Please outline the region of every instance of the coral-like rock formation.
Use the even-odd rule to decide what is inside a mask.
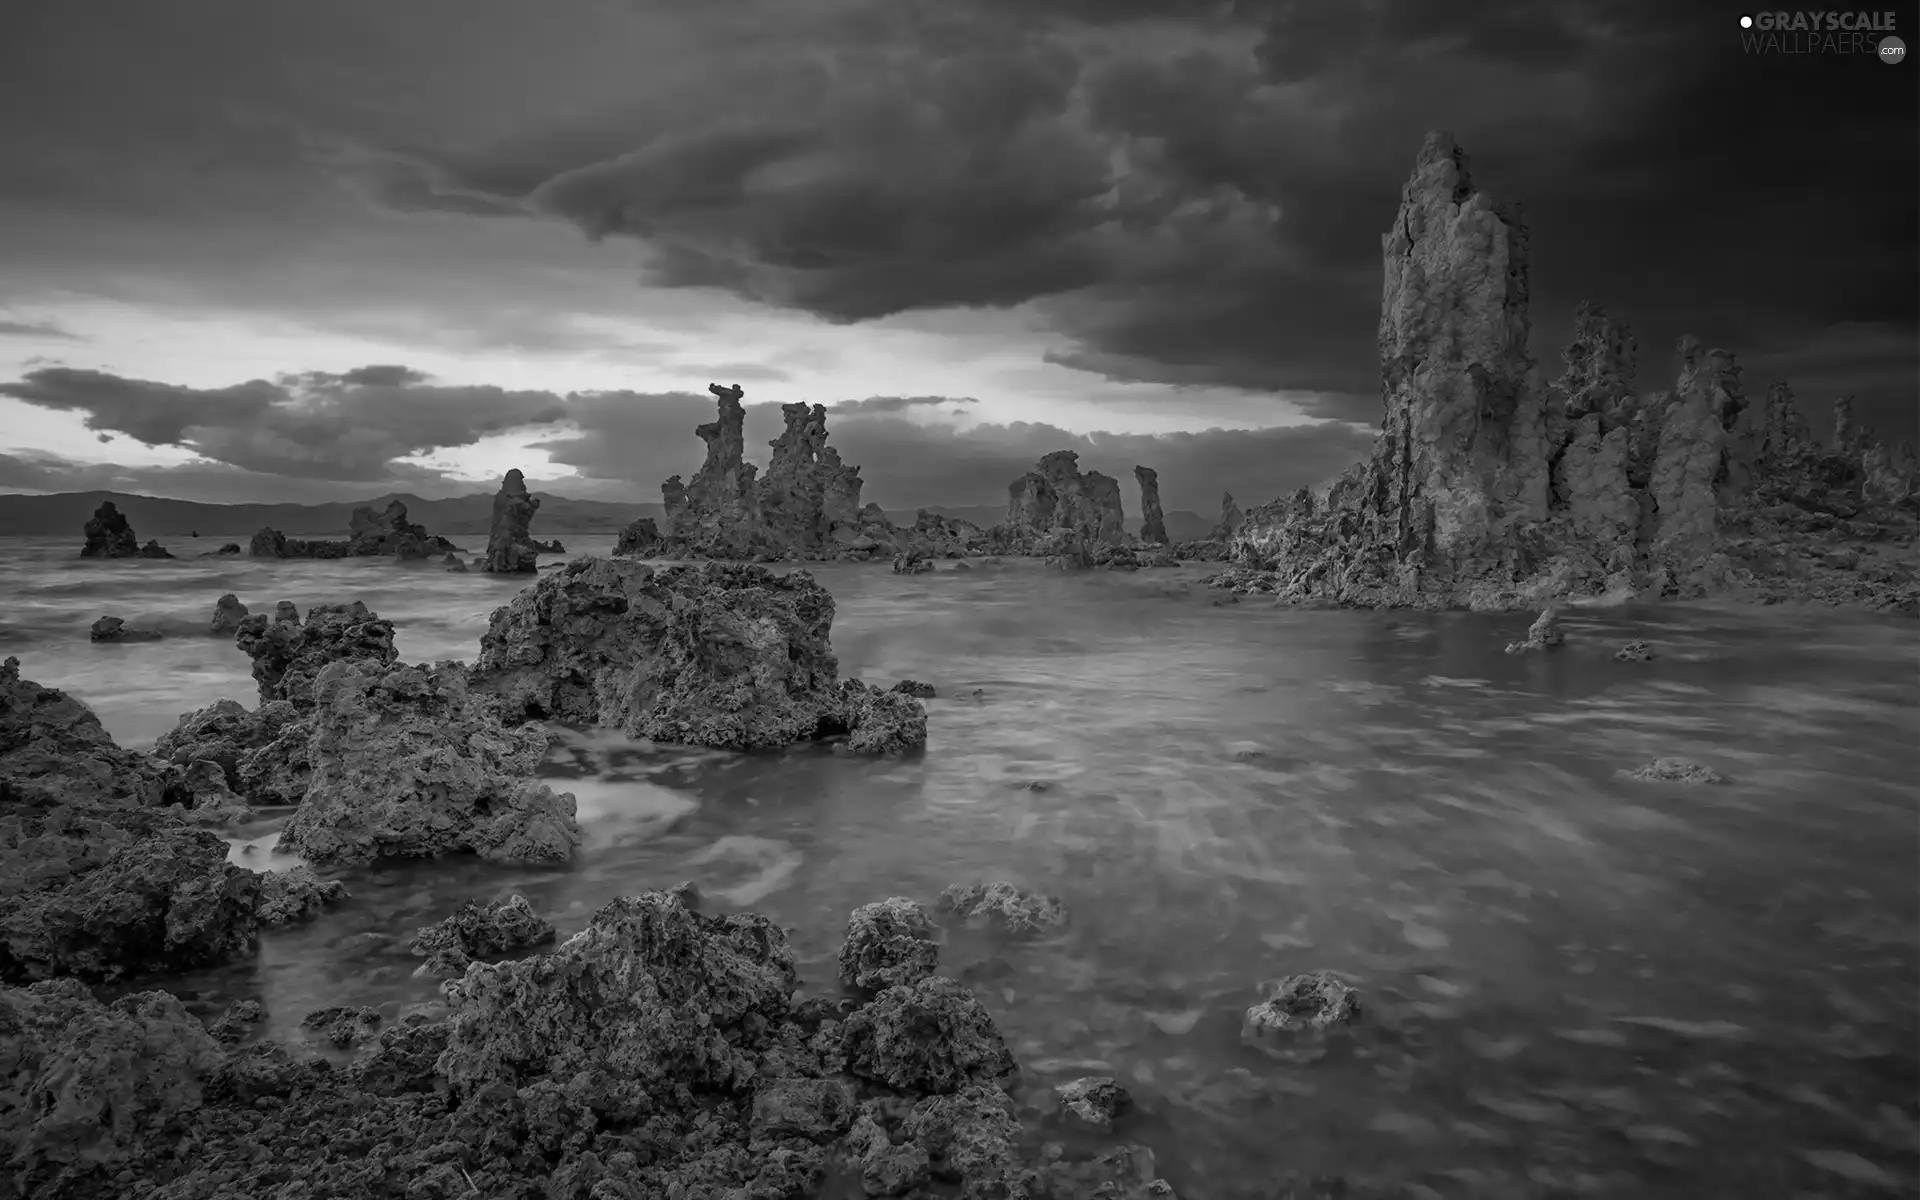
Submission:
[[[162,774],[148,757],[118,747],[89,707],[58,689],[46,688],[21,676],[19,658],[10,657],[0,664],[0,787],[4,787],[6,807],[86,806],[119,802],[145,807],[163,802],[165,788]]]
[[[1057,897],[1026,891],[1006,881],[966,886],[954,885],[944,889],[938,900],[939,909],[965,922],[987,925],[1016,936],[1029,936],[1050,933],[1065,925],[1069,911]]]
[[[264,926],[282,926],[304,922],[316,918],[325,907],[350,898],[350,892],[342,881],[321,878],[308,866],[301,864],[288,869],[262,872],[260,895],[256,912],[260,924]]]
[[[531,537],[530,524],[541,502],[529,494],[521,471],[515,467],[506,473],[499,491],[493,499],[489,536],[483,568],[487,573],[506,574],[534,573],[537,569],[537,558],[541,548]]]
[[[1143,521],[1140,536],[1143,541],[1154,544],[1165,544],[1168,540],[1164,519],[1164,514],[1159,494],[1157,471],[1147,467],[1137,465],[1132,469],[1142,494],[1142,511]]]
[[[839,958],[839,972],[842,982],[852,987],[876,990],[899,985],[912,985],[934,974],[938,963],[939,944],[936,931],[922,907],[905,897],[892,897],[886,900],[863,905],[851,914]]]
[[[84,543],[79,556],[87,558],[137,557],[140,553],[140,545],[127,519],[109,499],[101,503],[84,527]]]
[[[511,954],[554,942],[556,934],[553,924],[537,914],[526,897],[516,894],[503,901],[485,904],[468,902],[446,919],[418,930],[410,950],[426,960],[414,974],[443,978],[461,977],[473,961],[493,962]]]
[[[309,690],[312,709],[307,756],[313,769],[300,805],[280,837],[277,850],[313,861],[362,864],[389,857],[434,857],[465,852],[504,862],[565,862],[579,841],[574,798],[535,782],[533,775],[549,747],[545,730],[535,727],[502,728],[492,701],[469,693],[465,670],[456,663],[427,667],[362,660],[333,662],[317,673]]]
[[[1112,544],[1124,539],[1124,518],[1118,481],[1097,471],[1080,472],[1075,451],[1054,451],[1042,457],[1031,471],[1009,485],[1009,501],[1006,521],[992,531],[997,535],[996,553],[1037,553],[1034,544],[1060,531],[1068,532],[1082,545]]]
[[[1367,606],[1518,608],[1570,593],[1625,592],[1688,596],[1734,586],[1773,599],[1791,596],[1920,611],[1910,552],[1858,579],[1793,537],[1837,526],[1811,515],[1837,494],[1840,522],[1868,513],[1876,526],[1837,529],[1870,541],[1880,529],[1913,530],[1911,473],[1880,469],[1896,457],[1841,414],[1833,444],[1813,449],[1785,386],[1770,389],[1765,405],[1749,404],[1732,354],[1682,338],[1678,382],[1671,393],[1637,394],[1636,344],[1630,328],[1594,306],[1581,306],[1560,379],[1546,386],[1527,354],[1530,293],[1528,231],[1517,210],[1492,203],[1473,183],[1464,153],[1448,134],[1430,134],[1405,187],[1395,225],[1383,238],[1383,302],[1379,333],[1384,417],[1373,453],[1319,494],[1307,488],[1248,514],[1230,541],[1237,567],[1214,580],[1218,585],[1273,592],[1284,599]]]
[[[411,1015],[389,1024],[375,1009],[334,1004],[307,1014],[302,1033],[362,1053],[343,1068],[271,1044],[237,1045],[262,1014],[257,1003],[237,1002],[205,1032],[172,997],[152,992],[103,1005],[71,982],[0,990],[0,1029],[8,1034],[10,1103],[0,1103],[0,1144],[25,1196],[120,1195],[129,1179],[148,1200],[277,1195],[288,1189],[338,1196],[384,1196],[397,1185],[422,1196],[797,1197],[821,1194],[830,1167],[847,1168],[875,1196],[943,1184],[960,1196],[1172,1197],[1144,1146],[1107,1143],[1090,1152],[1028,1141],[1014,1100],[998,1084],[1015,1066],[987,1010],[960,985],[934,976],[844,1006],[796,996],[795,958],[779,926],[756,914],[703,917],[670,892],[614,899],[561,947],[518,962],[475,964],[446,988],[450,1020]],[[1095,1135],[1128,1107],[1123,1088],[1097,1077],[1065,1085],[1057,1094]]]
[[[237,633],[240,625],[249,614],[248,607],[232,593],[222,595],[216,602],[209,625],[209,630],[212,635],[219,637],[232,637]]]
[[[319,672],[330,663],[345,660],[368,660],[382,665],[396,660],[392,623],[382,620],[361,601],[343,605],[314,605],[303,623],[281,611],[270,620],[265,614],[255,614],[242,621],[236,633],[236,645],[252,659],[252,671],[262,704],[283,700],[302,710],[311,706],[311,687]]]
[[[182,715],[176,727],[158,738],[153,755],[182,772],[202,763],[216,764],[228,789],[251,804],[266,806],[296,805],[304,793],[311,766],[307,756],[308,727],[302,720],[302,710],[284,699],[266,702],[253,712],[234,701],[223,699],[208,707]]]
[[[837,664],[828,641],[835,607],[831,596],[805,571],[780,576],[763,567],[715,564],[658,568],[629,560],[582,557],[540,580],[493,614],[472,673],[476,689],[498,696],[513,720],[551,718],[608,726],[663,741],[743,750],[781,746],[829,734],[849,733],[851,746],[892,748],[913,735],[913,714],[901,712],[902,702],[917,711],[919,740],[924,743],[924,711],[914,699],[836,680]]]

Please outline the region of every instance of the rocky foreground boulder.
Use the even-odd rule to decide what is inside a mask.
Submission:
[[[304,758],[312,767],[298,808],[282,833],[276,850],[326,864],[363,864],[390,857],[434,857],[466,853],[501,862],[566,862],[580,839],[573,797],[537,783],[533,777],[549,746],[546,732],[536,727],[504,728],[493,701],[469,693],[465,669],[458,664],[423,666],[362,660],[336,661],[319,672],[312,685]]]
[[[861,752],[900,753],[925,744],[925,711],[916,699],[837,677],[838,665],[829,642],[835,604],[830,594],[803,570],[783,575],[758,566],[716,563],[659,568],[625,559],[582,557],[545,577],[493,613],[472,671],[473,689],[495,697],[508,721],[555,719],[606,726],[660,741],[741,750],[771,748],[829,736],[848,735],[848,747]]]
[[[242,619],[235,633],[236,644],[252,661],[252,671],[262,704],[285,701],[301,709],[310,708],[313,684],[322,668],[342,660],[368,661],[383,665],[396,660],[393,623],[382,620],[361,601],[340,605],[313,605],[302,623],[292,605],[285,605],[272,617],[259,613]]]
[[[972,1198],[1172,1197],[1145,1147],[1112,1142],[1072,1151],[1021,1125],[1016,1066],[989,1012],[959,983],[935,975],[883,989],[850,1007],[798,995],[794,955],[779,927],[758,914],[700,915],[673,893],[653,892],[613,900],[556,950],[519,961],[474,965],[447,986],[448,1020],[411,1017],[388,1029],[346,1068],[300,1058],[271,1043],[233,1049],[207,1034],[168,993],[146,992],[103,1006],[69,982],[0,990],[0,1020],[15,1103],[0,1102],[0,1145],[29,1195],[55,1200],[110,1194],[130,1200],[214,1200],[299,1195],[587,1200],[817,1196],[833,1176],[872,1196],[927,1195],[931,1186]],[[1071,1100],[1124,1116],[1119,1090],[1082,1084]]]
[[[1222,586],[1273,593],[1285,600],[1373,607],[1517,609],[1560,596],[1630,591],[1656,598],[1742,590],[1760,599],[1817,599],[1920,612],[1911,547],[1916,525],[1915,466],[1841,419],[1833,446],[1813,447],[1783,385],[1761,406],[1748,401],[1733,354],[1682,338],[1678,379],[1672,391],[1639,394],[1632,330],[1592,306],[1581,308],[1560,379],[1547,385],[1530,356],[1530,234],[1519,212],[1477,189],[1465,153],[1449,133],[1427,136],[1383,245],[1384,285],[1379,331],[1384,417],[1374,451],[1321,493],[1308,488],[1248,513],[1230,538],[1236,568],[1215,580]],[[1865,547],[1855,559],[1830,561],[1837,539]]]
[[[257,876],[226,864],[226,843],[213,833],[192,827],[182,772],[117,746],[88,707],[63,693],[21,678],[17,658],[0,663],[0,981],[74,976],[99,980],[212,965],[251,949],[259,884]]]

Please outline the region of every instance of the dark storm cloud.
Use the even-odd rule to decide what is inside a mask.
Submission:
[[[338,375],[300,375],[281,383],[256,380],[224,388],[199,389],[123,377],[99,371],[64,368],[36,369],[14,383],[0,383],[0,394],[40,408],[82,414],[88,429],[127,436],[150,446],[178,447],[231,467],[312,479],[369,481],[387,479],[403,468],[395,459],[439,449],[467,446],[489,435],[550,424],[565,415],[563,400],[548,391],[519,392],[484,386],[436,387],[417,385],[420,374],[402,366],[374,366]]]
[[[1551,367],[1576,300],[1599,299],[1640,326],[1650,376],[1668,371],[1666,350],[1683,331],[1759,356],[1841,321],[1907,329],[1920,320],[1914,177],[1920,166],[1914,75],[1858,57],[1755,58],[1741,52],[1733,11],[1628,0],[1594,3],[1271,0],[1222,4],[981,0],[934,10],[911,3],[830,26],[840,42],[769,60],[776,39],[742,44],[735,90],[673,117],[583,118],[571,141],[387,154],[364,169],[416,178],[388,188],[410,206],[443,207],[436,195],[482,196],[570,221],[594,237],[633,238],[650,248],[652,283],[710,286],[846,322],[917,309],[1036,302],[1063,339],[1051,361],[1119,379],[1339,392],[1323,411],[1347,413],[1375,390],[1380,241],[1424,130],[1444,125],[1461,135],[1485,191],[1527,203],[1534,232],[1537,352]]]

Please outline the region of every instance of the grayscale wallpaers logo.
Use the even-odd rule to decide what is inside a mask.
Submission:
[[[1746,53],[1774,55],[1869,55],[1890,66],[1902,63],[1907,55],[1905,43],[1897,34],[1894,12],[1832,11],[1764,11],[1739,17],[1741,46]]]

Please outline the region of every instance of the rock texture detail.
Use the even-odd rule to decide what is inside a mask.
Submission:
[[[1629,327],[1593,305],[1579,309],[1561,377],[1546,384],[1526,352],[1530,316],[1529,231],[1518,209],[1492,202],[1474,183],[1464,151],[1446,133],[1434,133],[1422,148],[1383,246],[1383,290],[1379,337],[1384,415],[1373,453],[1321,492],[1305,489],[1248,513],[1229,540],[1236,567],[1214,580],[1219,585],[1274,593],[1287,600],[1379,607],[1522,609],[1559,596],[1607,591],[1690,597],[1735,586],[1779,598],[1796,595],[1916,610],[1910,553],[1856,582],[1835,577],[1844,567],[1807,563],[1810,546],[1784,547],[1821,524],[1819,503],[1838,494],[1843,510],[1824,527],[1868,541],[1910,536],[1916,513],[1913,468],[1839,413],[1834,443],[1815,449],[1784,385],[1770,390],[1765,405],[1749,404],[1733,354],[1682,338],[1673,391],[1639,395],[1636,342]]]
[[[783,575],[755,566],[719,564],[657,568],[630,560],[582,557],[540,580],[493,614],[472,673],[476,689],[499,697],[509,719],[560,719],[613,727],[657,740],[743,750],[782,746],[826,735],[847,734],[857,749],[878,741],[888,750],[913,740],[913,720],[924,743],[924,710],[916,700],[837,678],[837,663],[828,641],[834,612],[833,598],[805,571]]]
[[[502,728],[492,702],[469,694],[465,671],[456,663],[429,667],[362,660],[333,662],[318,673],[310,688],[312,708],[307,756],[314,767],[300,806],[282,833],[277,849],[319,863],[369,863],[381,858],[436,857],[464,852],[503,862],[566,862],[579,841],[574,798],[538,783],[532,778],[549,745],[544,729],[533,727]]]
[[[1124,540],[1124,518],[1118,481],[1097,471],[1080,472],[1077,452],[1062,450],[1044,455],[1032,470],[1010,484],[1007,516],[1004,525],[997,527],[996,552],[1033,553],[1036,543],[1065,535],[1081,545],[1116,544]]]
[[[507,472],[493,502],[489,536],[484,562],[484,571],[499,574],[535,573],[541,547],[530,535],[530,524],[541,502],[529,494],[521,471],[515,467]]]

